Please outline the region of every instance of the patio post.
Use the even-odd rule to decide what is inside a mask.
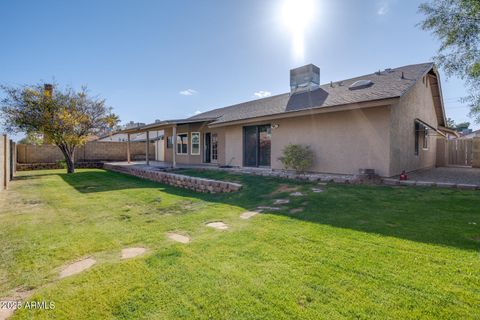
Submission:
[[[172,144],[173,158],[172,156],[173,162],[173,168],[176,168],[176,150],[175,150],[177,146],[176,143],[177,137],[177,130],[176,126],[177,125],[173,126]]]
[[[148,167],[149,163],[149,142],[150,144],[149,137],[149,132],[147,129],[146,134],[146,164]]]
[[[130,133],[128,133],[127,136],[127,162],[130,163],[131,161],[130,145]]]

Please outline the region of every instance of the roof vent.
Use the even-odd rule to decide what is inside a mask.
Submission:
[[[358,80],[349,86],[349,90],[356,90],[370,87],[371,86],[374,84],[371,80]]]
[[[312,64],[310,64],[294,69],[290,69],[290,80],[291,94],[299,92],[311,91],[319,88],[320,78],[320,69],[316,66]]]

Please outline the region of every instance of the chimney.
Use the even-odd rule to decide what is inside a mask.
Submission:
[[[53,85],[51,84],[44,84],[44,95],[47,97],[52,97],[53,91]]]
[[[320,84],[320,68],[312,64],[309,64],[304,66],[290,70],[290,81],[291,95],[299,92],[312,91],[318,89]]]

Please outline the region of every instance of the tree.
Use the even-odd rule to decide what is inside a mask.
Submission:
[[[470,116],[474,118],[477,123],[480,123],[480,0],[436,0],[436,1],[424,3],[420,5],[419,9],[426,17],[420,25],[422,29],[430,31],[440,40],[441,44],[435,59],[438,64],[443,68],[448,76],[456,75],[465,80],[469,90],[469,95],[462,100],[469,103],[470,107]]]
[[[76,148],[86,143],[88,136],[95,134],[100,131],[112,127],[118,123],[118,117],[111,112],[111,108],[107,108],[103,99],[89,97],[85,86],[78,92],[70,88],[62,90],[56,85],[41,85],[14,87],[1,86],[7,96],[1,102],[1,107],[0,111],[5,129],[10,132],[24,132],[28,135],[33,134],[42,134],[45,142],[54,144],[59,147],[65,158],[68,173],[74,173],[74,156]]]
[[[459,132],[461,132],[469,128],[470,124],[469,122],[463,122],[455,125],[455,130]]]
[[[31,132],[32,133],[28,133],[25,137],[21,139],[18,143],[23,144],[41,145],[42,144],[44,143],[43,138],[44,137],[40,134],[36,134]]]
[[[456,125],[455,126],[455,121],[453,119],[449,118],[447,118],[446,123],[446,127],[451,129],[455,129]]]

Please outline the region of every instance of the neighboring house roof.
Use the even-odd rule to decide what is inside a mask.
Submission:
[[[468,134],[460,136],[460,139],[469,139],[477,137],[480,137],[480,130],[475,130],[477,131],[474,131]]]
[[[190,119],[215,118],[212,124],[219,124],[246,119],[292,112],[319,108],[330,107],[372,101],[401,97],[420,79],[435,67],[433,63],[424,63],[420,64],[410,65],[378,72],[328,84],[321,85],[319,89],[311,91],[293,94],[287,93],[261,99],[254,100],[222,108],[216,109],[199,114],[189,118]],[[359,80],[369,80],[374,83],[370,87],[354,90],[349,89],[349,86]]]

